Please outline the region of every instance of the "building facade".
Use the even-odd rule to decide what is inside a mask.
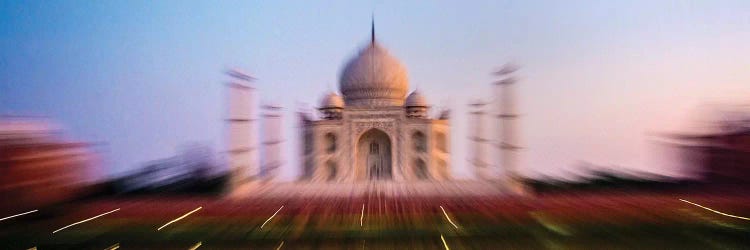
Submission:
[[[433,119],[428,114],[430,106],[425,97],[416,89],[408,95],[409,83],[407,70],[398,59],[393,56],[375,40],[373,35],[371,42],[344,65],[339,81],[340,94],[331,92],[324,95],[318,108],[320,119],[313,119],[310,115],[302,114],[303,167],[301,179],[312,182],[346,182],[383,181],[405,182],[420,181],[441,181],[451,179],[449,162],[450,128],[447,114]]]
[[[9,212],[51,206],[70,201],[85,195],[92,190],[86,189],[93,183],[94,165],[98,159],[92,150],[92,144],[67,140],[59,128],[41,119],[15,118],[8,118],[0,117],[0,197],[13,202],[3,202],[0,206],[0,212]]]
[[[682,151],[683,165],[691,167],[690,172],[697,174],[701,181],[712,186],[728,186],[732,187],[743,186],[747,186],[750,181],[750,121],[745,126],[729,130],[716,133],[699,135],[670,135],[671,139],[676,139],[678,148]]]

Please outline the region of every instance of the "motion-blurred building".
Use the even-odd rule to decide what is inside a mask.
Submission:
[[[372,41],[344,66],[338,83],[342,96],[332,91],[322,97],[319,108],[322,119],[318,120],[303,119],[304,163],[303,179],[315,182],[354,182],[374,180],[384,180],[402,182],[432,180],[447,180],[451,179],[449,165],[449,136],[450,128],[447,118],[433,118],[428,116],[429,104],[424,96],[417,90],[406,96],[409,86],[407,71],[398,59],[394,57],[376,41],[373,34]]]
[[[228,152],[230,167],[235,180],[249,179],[249,182],[235,181],[234,192],[248,195],[355,196],[371,193],[383,193],[396,196],[422,195],[429,196],[440,195],[495,194],[504,193],[502,183],[454,180],[451,175],[450,156],[450,133],[449,112],[445,110],[434,117],[430,115],[430,105],[424,95],[417,89],[409,93],[409,83],[407,71],[403,64],[376,40],[373,27],[370,42],[344,65],[339,78],[339,93],[333,92],[326,93],[320,100],[317,117],[306,111],[299,111],[301,144],[301,167],[299,180],[293,183],[273,182],[281,160],[279,143],[283,141],[279,129],[272,129],[281,119],[278,106],[267,108],[262,120],[263,128],[260,161],[252,156],[257,144],[253,129],[255,100],[251,98],[253,89],[249,84],[254,78],[238,71],[230,71],[230,97]]]
[[[0,203],[0,210],[16,210],[37,208],[71,200],[84,194],[85,188],[90,178],[89,175],[94,165],[95,157],[91,150],[91,144],[66,140],[61,135],[61,131],[50,123],[37,119],[11,117],[0,119],[0,196],[5,202]]]
[[[720,132],[708,134],[694,135],[673,135],[671,139],[677,139],[679,147],[683,150],[683,158],[686,164],[692,164],[703,182],[713,185],[747,185],[750,181],[750,122],[747,126],[737,127]]]

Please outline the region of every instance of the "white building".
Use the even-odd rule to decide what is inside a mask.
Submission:
[[[428,117],[429,104],[424,96],[417,90],[407,96],[409,85],[407,70],[398,59],[393,56],[375,40],[373,35],[372,41],[344,65],[339,81],[339,89],[342,95],[332,92],[324,95],[318,108],[323,119],[315,120],[303,117],[303,162],[304,166],[302,179],[314,182],[358,182],[374,180],[386,180],[400,182],[446,180],[450,179],[449,158],[449,125],[447,117],[437,118]]]
[[[320,114],[318,120],[306,111],[299,112],[301,145],[301,175],[297,182],[253,181],[241,186],[234,186],[231,195],[237,198],[255,197],[262,196],[266,197],[369,196],[374,194],[392,196],[479,195],[495,195],[504,193],[504,188],[492,182],[485,182],[453,180],[451,175],[449,111],[444,111],[436,117],[428,116],[430,105],[418,89],[409,93],[409,82],[406,67],[375,40],[374,29],[371,42],[345,63],[339,77],[339,92],[324,93],[317,108]],[[283,140],[279,129],[271,129],[276,113],[269,110],[263,119],[266,124],[264,131],[263,157],[266,161],[261,168],[269,171],[269,175],[256,180],[273,180],[281,155],[279,143]],[[230,138],[230,148],[235,149],[233,141],[254,139],[239,130],[229,135],[241,138]],[[255,164],[242,157],[242,164],[236,164],[239,168]],[[244,115],[242,120],[253,120]]]

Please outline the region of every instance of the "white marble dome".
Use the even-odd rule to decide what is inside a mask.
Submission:
[[[343,108],[344,106],[344,102],[343,97],[334,92],[331,92],[327,94],[320,100],[320,107],[318,108]]]
[[[427,101],[424,95],[422,95],[420,91],[416,90],[415,90],[407,97],[404,106],[407,107],[427,107],[428,105]]]
[[[339,86],[347,106],[402,106],[409,87],[407,70],[398,59],[392,56],[386,49],[382,47],[376,42],[372,42],[371,44],[364,48],[354,57],[348,61],[341,72]]]

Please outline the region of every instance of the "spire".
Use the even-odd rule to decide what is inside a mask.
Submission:
[[[374,14],[372,15],[371,28],[371,44],[374,44],[375,42],[375,29],[374,18]]]

